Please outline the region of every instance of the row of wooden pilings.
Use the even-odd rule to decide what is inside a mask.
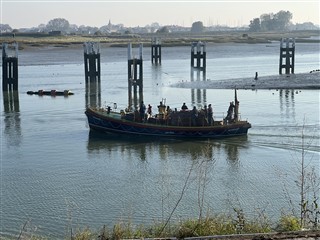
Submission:
[[[88,42],[84,44],[84,59],[85,73],[86,95],[86,105],[93,105],[101,106],[101,76],[100,53],[99,43]],[[139,48],[139,58],[132,58],[132,47],[130,43],[128,46],[128,107],[132,109],[136,108],[143,99],[143,71],[142,44]],[[9,47],[7,43],[2,43],[2,90],[6,92],[14,91],[18,91],[18,44],[16,43]],[[194,72],[195,74],[198,81],[202,72],[202,79],[205,80],[206,68],[206,44],[202,42],[193,42],[191,45],[191,69],[195,71],[191,71],[191,82],[195,79]],[[282,69],[285,69],[285,74],[294,73],[295,47],[295,41],[291,38],[281,39],[280,46],[279,74],[282,74]],[[161,48],[161,41],[158,37],[151,40],[151,60],[152,64],[159,65],[161,64],[162,53]],[[9,50],[14,53],[11,55],[9,54]]]
[[[94,105],[101,106],[101,101],[100,62],[99,43],[85,43],[84,46],[85,73],[87,94],[87,105]],[[128,107],[130,111],[138,108],[140,102],[143,101],[143,70],[142,47],[141,43],[139,47],[139,58],[132,58],[132,46],[130,42],[128,45]],[[191,43],[191,81],[200,80],[206,80],[206,44],[200,41]],[[280,47],[279,74],[282,74],[282,69],[284,68],[286,74],[294,73],[294,56],[295,48],[294,39],[285,38],[280,41]],[[151,60],[152,64],[161,64],[161,40],[157,38],[153,38],[151,42]],[[206,92],[201,93],[201,90],[196,90],[192,89],[191,96],[193,103],[195,99],[206,99]]]
[[[95,106],[101,106],[101,76],[100,58],[99,43],[89,42],[85,42],[84,47],[85,80],[86,88],[86,105]],[[142,58],[143,47],[141,43],[139,46],[139,58],[133,58],[132,49],[132,45],[130,42],[128,45],[128,109],[131,110],[137,109],[139,105],[143,101],[143,56]],[[206,54],[205,43],[198,42],[196,43],[192,43],[191,48],[191,81],[194,81],[195,77],[199,80],[202,72],[202,79],[205,79],[206,65]],[[151,52],[151,58],[152,64],[161,64],[161,42],[157,39],[152,39]],[[194,93],[192,93],[192,97],[194,100]],[[194,73],[197,73],[196,77]]]
[[[200,42],[193,42],[191,45],[191,67],[194,68],[199,69],[204,71],[206,68],[206,44],[203,42],[198,41]],[[151,45],[151,60],[152,64],[161,64],[161,53],[162,55],[161,48],[161,39],[157,38],[152,38]]]

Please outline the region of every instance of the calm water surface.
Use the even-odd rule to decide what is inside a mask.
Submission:
[[[82,49],[48,49],[35,52],[21,51],[19,58],[19,93],[14,96],[15,101],[8,101],[4,93],[1,98],[1,236],[17,236],[26,221],[29,232],[59,238],[69,235],[71,227],[75,229],[87,226],[93,229],[99,229],[105,224],[111,226],[120,221],[131,221],[135,224],[148,224],[167,219],[181,195],[183,187],[187,181],[187,188],[180,203],[173,216],[173,221],[199,216],[200,207],[207,213],[233,213],[233,207],[242,208],[246,215],[254,217],[263,211],[272,219],[276,219],[283,212],[298,211],[299,190],[295,182],[299,177],[299,164],[302,148],[306,149],[306,162],[319,173],[320,142],[319,90],[256,90],[238,90],[242,119],[247,119],[253,124],[248,136],[224,140],[209,140],[191,141],[106,138],[90,133],[84,112],[85,108],[85,96],[83,54]],[[182,102],[199,107],[209,103],[213,104],[216,118],[222,117],[233,98],[233,90],[197,90],[172,88],[169,84],[190,79],[190,47],[185,47],[163,48],[162,66],[150,65],[150,49],[144,49],[144,100],[155,107],[163,98],[170,107],[180,107]],[[278,74],[279,49],[278,42],[267,47],[263,44],[213,45],[207,47],[207,79],[216,80],[240,77],[253,77],[257,70],[260,76]],[[119,48],[102,49],[102,105],[117,103],[119,110],[127,105],[127,50]],[[319,44],[296,44],[296,72],[307,72],[319,68]],[[76,94],[68,97],[32,96],[25,94],[30,90],[35,91],[39,89],[69,89]],[[204,190],[204,205],[199,207],[199,190]],[[302,134],[307,146],[302,147]],[[289,204],[289,199],[293,200],[294,206]]]

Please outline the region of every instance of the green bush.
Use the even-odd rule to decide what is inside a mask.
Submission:
[[[301,230],[300,223],[298,218],[290,215],[282,215],[280,219],[277,228],[278,231],[286,232],[287,231],[296,231]]]

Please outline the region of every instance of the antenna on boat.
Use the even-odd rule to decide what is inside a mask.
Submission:
[[[239,109],[239,102],[237,98],[237,90],[235,87],[235,102],[234,117],[234,121],[236,122],[238,121]]]

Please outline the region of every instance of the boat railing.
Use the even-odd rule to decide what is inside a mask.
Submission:
[[[192,113],[191,115],[192,110],[180,110],[178,111],[172,111],[169,113],[166,112],[162,113],[152,113],[151,115],[146,113],[144,119],[149,121],[143,121],[155,124],[164,124],[164,120],[167,124],[169,118],[175,122],[174,125],[190,125],[192,121]],[[105,105],[104,107],[96,108],[94,109],[99,111],[108,113],[112,112],[120,114],[123,119],[131,121],[140,122],[141,120],[140,114],[138,110],[133,111],[126,108],[118,108],[117,103],[112,103],[113,106]],[[223,112],[213,112],[213,122],[221,122],[221,124],[225,124],[235,122],[235,118],[234,113],[228,118],[227,113]],[[208,122],[207,116],[205,114],[201,109],[198,111],[197,122],[200,118],[203,126],[205,124],[202,122]],[[242,114],[238,113],[237,121],[241,121],[241,115]],[[176,117],[175,119],[175,114],[180,114]]]
[[[218,112],[213,114],[213,119],[218,119],[216,120],[221,119],[225,119],[227,116],[228,115],[224,112]],[[238,113],[238,121],[241,121],[241,115],[242,114]],[[234,119],[234,114],[232,114],[231,118]]]

